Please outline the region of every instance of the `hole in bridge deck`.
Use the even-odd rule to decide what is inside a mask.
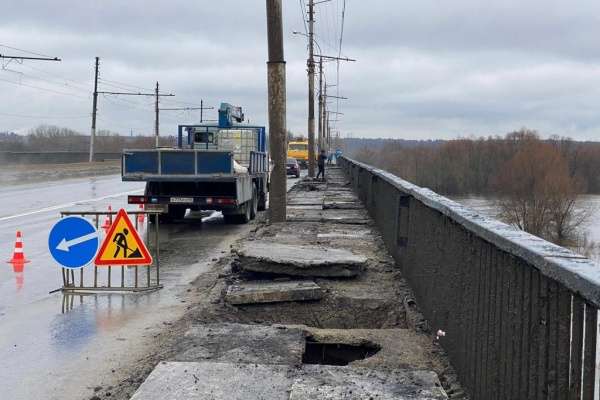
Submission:
[[[328,365],[345,366],[354,361],[368,358],[376,354],[380,351],[381,347],[376,344],[369,342],[357,345],[347,344],[343,343],[319,342],[308,336],[306,340],[305,352],[302,359],[304,364],[313,364]]]

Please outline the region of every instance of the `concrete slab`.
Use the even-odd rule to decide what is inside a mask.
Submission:
[[[289,400],[337,400],[341,399],[348,400],[361,400],[368,399],[389,400],[442,400],[448,399],[435,373],[431,371],[411,370],[399,370],[381,371],[363,368],[354,368],[350,369],[342,367],[326,366],[311,366],[307,365],[303,367],[304,375],[296,379],[292,385]]]
[[[224,299],[230,304],[236,305],[245,304],[270,303],[296,301],[305,301],[318,300],[323,297],[323,291],[314,281],[294,281],[284,282],[262,281],[256,281],[254,282],[246,282],[229,286]]]
[[[156,400],[160,399],[179,400],[245,400],[249,399],[314,400],[337,399],[362,400],[371,398],[405,400],[444,400],[448,398],[440,387],[435,372],[396,369],[387,371],[315,365],[306,365],[301,368],[279,365],[243,364],[200,362],[164,362],[159,364],[138,389],[131,400]]]
[[[321,233],[317,234],[317,238],[322,239],[364,239],[371,235],[371,231],[356,231],[352,232],[342,231],[333,231],[326,233]]]
[[[329,200],[325,200],[322,206],[322,209],[356,209],[356,210],[364,208],[362,204],[356,200],[357,201],[345,201]]]
[[[153,371],[130,399],[133,400],[237,400],[260,399],[289,400],[289,389],[293,383],[293,367],[281,365],[239,364],[204,362],[162,362]]]
[[[331,209],[325,210],[303,209],[295,209],[293,208],[288,210],[287,221],[290,222],[307,222],[330,223],[350,224],[359,225],[367,225],[370,221],[365,211],[361,209]]]
[[[288,210],[292,209],[296,209],[303,210],[301,209],[307,210],[305,209],[321,210],[323,209],[323,205],[321,204],[311,204],[309,205],[305,204],[299,205],[293,204],[288,204],[287,207]]]
[[[247,271],[309,277],[353,277],[359,275],[363,270],[368,259],[361,255],[356,255],[347,250],[330,248],[319,246],[283,244],[268,241],[258,240],[244,243],[236,250],[241,268]]]
[[[278,325],[272,326],[241,324],[237,323],[214,323],[216,324],[193,325],[183,336],[180,340],[179,348],[184,349],[173,358],[174,361],[199,361],[246,363],[297,365],[301,363],[305,344],[305,334],[303,330],[298,328],[290,328]]]

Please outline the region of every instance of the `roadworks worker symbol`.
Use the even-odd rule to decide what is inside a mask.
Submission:
[[[152,258],[147,248],[132,224],[127,214],[124,209],[120,209],[113,224],[111,225],[96,257],[95,262],[96,265],[148,265],[152,264]]]

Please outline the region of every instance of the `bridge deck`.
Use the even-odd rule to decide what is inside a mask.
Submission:
[[[382,399],[448,399],[440,381],[459,398],[461,390],[447,360],[423,317],[417,312],[411,291],[387,251],[378,231],[338,168],[328,168],[327,183],[305,180],[296,185],[288,195],[288,223],[268,225],[261,224],[233,249],[234,258],[215,281],[198,322],[179,340],[178,351],[155,369],[134,395],[133,399],[169,398],[174,399],[245,399],[249,398],[290,399],[363,399],[372,396]],[[265,300],[264,295],[254,304],[227,304],[225,294],[229,287],[273,288],[279,281],[283,292],[296,281],[313,282],[321,288],[320,300],[281,301],[281,294]],[[343,278],[327,276],[332,267],[344,263],[353,264],[353,273]],[[245,251],[254,241],[262,251]]]

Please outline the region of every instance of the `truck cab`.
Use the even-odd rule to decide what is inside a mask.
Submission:
[[[287,156],[289,158],[293,158],[297,160],[300,165],[304,168],[306,168],[308,163],[308,140],[302,140],[298,141],[291,141],[288,143]]]

